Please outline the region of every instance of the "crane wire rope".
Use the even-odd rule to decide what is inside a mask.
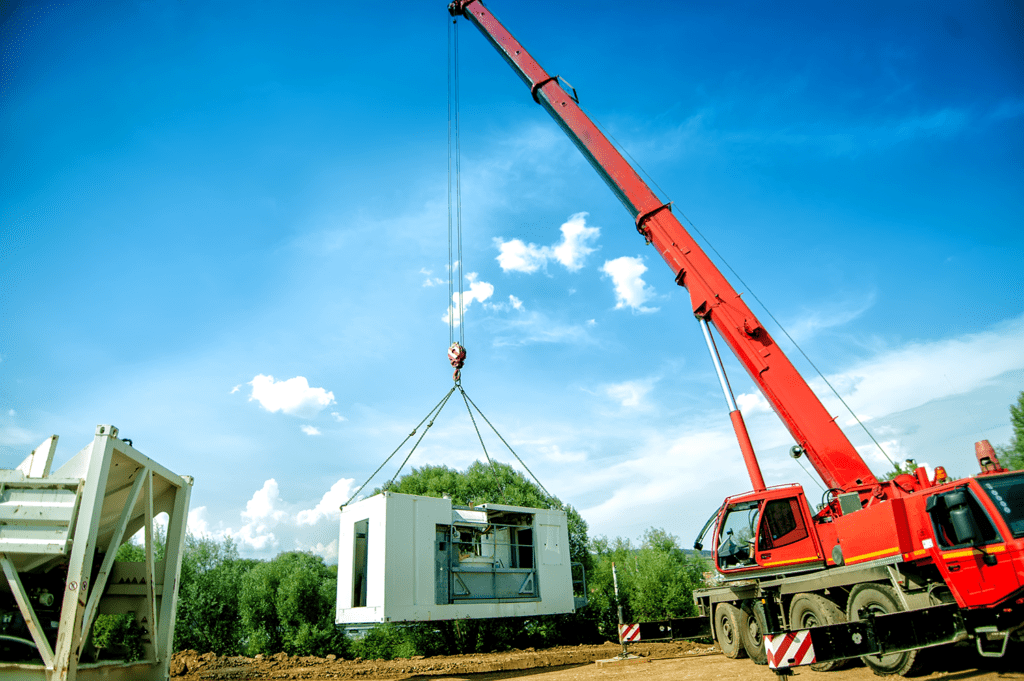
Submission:
[[[461,219],[461,158],[459,98],[458,43],[458,22],[454,19],[448,24],[448,57],[447,72],[448,94],[448,242],[449,345],[456,343],[455,328],[459,329],[458,343],[465,347],[465,336],[463,320],[464,306],[463,257]]]
[[[529,474],[546,495],[550,498],[554,498],[536,476],[519,456],[495,427],[487,418],[480,409],[459,386],[463,396],[472,406],[506,447]],[[476,426],[474,419],[474,427]]]
[[[436,419],[456,388],[454,385],[447,393],[429,412],[369,477],[349,498],[342,507],[349,505],[368,484],[409,440],[415,436],[422,425],[430,419],[425,429],[402,464],[402,468],[422,440],[426,433],[433,425]],[[394,478],[388,484],[393,483]]]
[[[750,287],[686,214],[680,210],[679,214],[684,218],[692,230],[701,238],[735,278],[751,295],[823,381],[851,415],[886,459],[896,468],[895,463],[872,433],[796,341]],[[671,197],[637,161],[599,120],[580,104],[579,106],[613,143],[658,190],[667,204]]]

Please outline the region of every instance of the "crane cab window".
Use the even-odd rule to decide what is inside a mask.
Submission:
[[[720,524],[716,556],[719,568],[726,570],[755,566],[753,546],[760,502],[756,501],[735,503],[728,507]]]
[[[808,531],[797,498],[771,500],[766,503],[758,535],[758,551],[768,551],[795,543],[808,537]]]

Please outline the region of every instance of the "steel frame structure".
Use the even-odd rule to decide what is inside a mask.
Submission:
[[[50,471],[58,437],[50,437],[14,470],[0,470],[0,588],[10,592],[27,626],[40,658],[40,662],[0,662],[0,678],[72,681],[76,679],[114,679],[163,680],[168,678],[181,564],[192,478],[176,474],[136,450],[130,440],[120,439],[117,427],[98,425],[93,441],[51,475]],[[132,613],[143,630],[143,659],[133,662],[86,660],[91,651],[90,632],[98,614]],[[145,562],[123,563],[114,560],[119,546],[143,529]],[[156,561],[152,519],[161,513],[168,516],[164,559]],[[54,604],[61,598],[56,639],[38,611]],[[26,580],[46,587],[26,590]]]

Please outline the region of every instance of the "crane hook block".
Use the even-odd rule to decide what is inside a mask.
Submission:
[[[465,362],[467,353],[465,348],[458,343],[452,343],[448,350],[448,358],[455,371],[453,374],[453,378],[456,382],[460,380],[460,371]]]

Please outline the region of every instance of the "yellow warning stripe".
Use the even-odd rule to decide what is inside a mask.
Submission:
[[[762,565],[767,566],[774,566],[808,562],[817,560],[821,560],[820,556],[815,555],[813,556],[782,561],[767,562]]]
[[[885,556],[892,554],[899,554],[899,546],[886,549],[851,557],[846,560],[847,563],[851,563],[863,560]]]
[[[926,555],[930,551],[927,549],[921,549],[915,551],[903,554],[904,558],[908,560]]]
[[[1000,545],[1000,546],[981,548],[974,548],[941,553],[942,557],[947,560],[952,559],[972,556],[976,551],[987,554],[994,554],[1006,551],[1006,545]]]

